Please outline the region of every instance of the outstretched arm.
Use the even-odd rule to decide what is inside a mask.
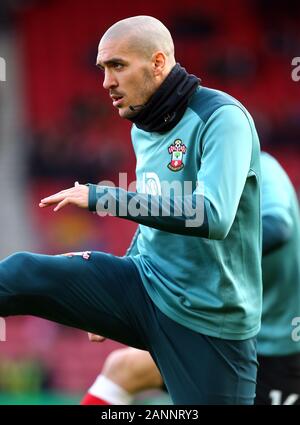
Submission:
[[[91,185],[87,186],[76,183],[73,188],[65,190],[41,200],[40,207],[45,207],[56,203],[55,212],[68,204],[72,204],[95,211],[100,215],[110,214],[170,233],[204,237],[212,239],[225,239],[234,221],[240,200],[250,168],[252,145],[252,132],[247,116],[238,106],[226,105],[218,109],[211,117],[206,124],[202,142],[201,167],[197,176],[198,186],[192,194],[177,196],[153,195],[142,193],[129,192],[120,188]]]

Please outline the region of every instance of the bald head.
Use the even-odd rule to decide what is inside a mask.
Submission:
[[[131,118],[142,105],[146,104],[154,93],[168,76],[175,64],[173,40],[169,31],[159,20],[149,16],[135,16],[117,22],[106,31],[99,43],[96,63],[104,72],[103,87],[108,90],[114,106],[119,109],[119,115],[124,118]]]
[[[171,66],[175,65],[174,50],[174,44],[169,30],[156,18],[149,16],[135,16],[117,22],[108,29],[103,36],[99,44],[109,41],[117,41],[119,40],[126,43],[130,49],[139,53],[147,58],[151,58],[153,54],[159,51],[163,52]]]

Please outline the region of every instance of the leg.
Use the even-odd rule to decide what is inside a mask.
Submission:
[[[152,320],[154,326],[149,330],[151,334],[153,351],[151,351],[153,357],[160,370],[169,393],[175,404],[253,404],[255,395],[257,366],[256,353],[256,338],[243,341],[235,341],[222,339],[200,334],[176,323],[155,308],[157,321]]]
[[[34,254],[19,253],[0,262],[0,316],[23,314],[31,314],[108,337],[135,347],[149,350],[161,372],[165,383],[174,403],[179,404],[252,404],[254,397],[257,365],[254,340],[240,341],[228,341],[202,335],[176,323],[163,314],[153,303],[147,294],[136,269],[130,258],[120,258],[101,253],[92,253],[90,260],[77,256],[69,258],[62,256],[53,257]]]
[[[149,352],[128,347],[113,351],[107,358],[104,365],[101,373],[93,384],[84,398],[81,404],[131,404],[133,398],[136,393],[143,390],[153,388],[160,388],[163,384],[162,378]]]
[[[116,257],[106,254],[93,252],[88,260],[80,256],[53,256],[25,253],[17,253],[0,262],[0,316],[18,315],[25,314],[37,316],[63,324],[103,335],[124,343],[139,347],[144,348],[143,342],[140,338],[140,329],[135,318],[135,310],[143,302],[139,297],[139,289],[141,285],[138,273],[130,259]]]
[[[163,381],[161,375],[150,354],[148,351],[140,350],[130,347],[118,350],[111,353],[108,357],[103,367],[102,374],[113,381],[117,383],[128,392],[132,394],[146,389],[155,388],[159,388],[163,385]]]

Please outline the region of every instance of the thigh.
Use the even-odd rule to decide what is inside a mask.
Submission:
[[[33,315],[105,336],[136,347],[144,348],[144,343],[141,339],[141,326],[136,316],[140,314],[139,310],[143,309],[144,297],[139,295],[142,285],[137,269],[131,260],[125,257],[117,257],[99,252],[93,252],[80,255],[73,254],[54,256],[25,253],[18,253],[0,262],[0,316],[27,314]]]
[[[165,383],[172,399],[175,404],[254,404],[257,368],[256,351],[256,338],[243,341],[224,340],[197,333],[176,323],[157,310],[158,321],[159,325],[156,330],[156,340],[161,342],[157,344],[153,343],[154,350],[152,354],[162,374]]]
[[[259,365],[257,379],[257,384],[255,404],[260,405],[292,405],[290,404],[300,405],[300,354],[293,354],[295,355],[281,356],[258,356]]]

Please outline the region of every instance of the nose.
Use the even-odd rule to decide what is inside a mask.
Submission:
[[[108,89],[115,88],[118,84],[118,83],[113,73],[109,70],[105,70],[104,77],[103,85],[104,89]]]

